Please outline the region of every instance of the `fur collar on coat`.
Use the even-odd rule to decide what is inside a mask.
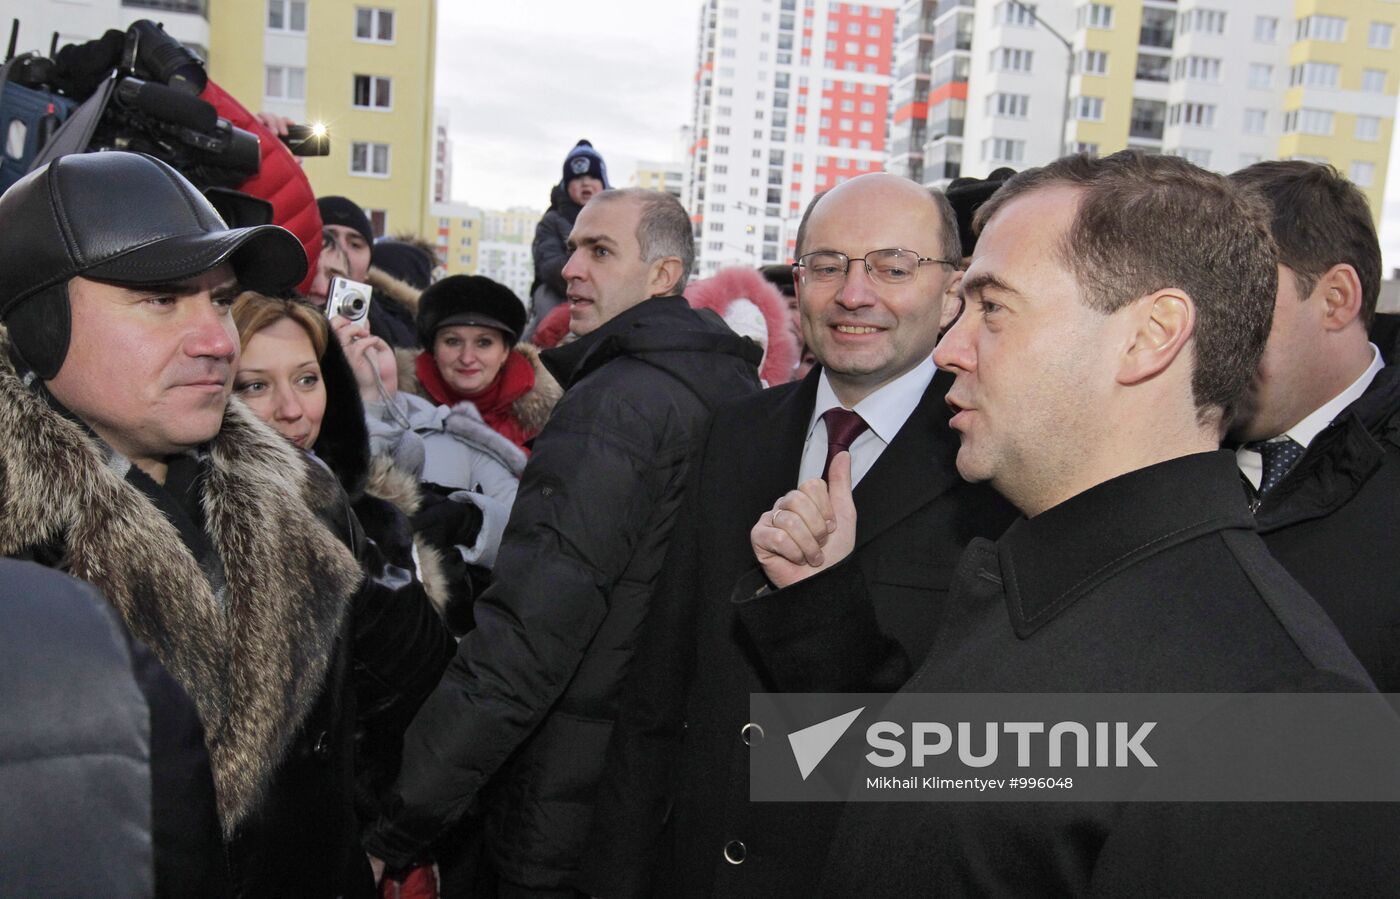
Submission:
[[[223,563],[228,587],[217,597],[176,530],[146,496],[105,463],[105,450],[85,429],[55,411],[40,395],[24,386],[9,362],[5,332],[0,328],[0,520],[0,555],[19,555],[36,546],[62,540],[65,570],[101,589],[134,635],[147,643],[194,700],[202,720],[216,784],[221,821],[227,835],[255,808],[302,722],[320,695],[335,642],[363,573],[351,552],[315,513],[345,503],[334,477],[256,419],[236,398],[229,403],[219,435],[209,445],[203,492],[206,530]]]

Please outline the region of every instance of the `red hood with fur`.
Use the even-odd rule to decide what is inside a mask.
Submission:
[[[766,327],[767,343],[759,374],[767,385],[775,386],[792,380],[799,357],[800,348],[789,327],[789,316],[786,299],[780,291],[755,270],[741,267],[732,267],[720,271],[711,278],[690,282],[685,291],[685,296],[692,308],[708,308],[723,317],[737,299],[748,299],[761,312]]]

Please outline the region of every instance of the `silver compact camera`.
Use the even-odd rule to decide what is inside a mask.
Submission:
[[[342,277],[337,276],[330,278],[326,308],[328,319],[338,315],[357,323],[367,318],[370,305],[372,288],[368,284]]]

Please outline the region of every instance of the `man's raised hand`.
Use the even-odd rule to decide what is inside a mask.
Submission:
[[[751,546],[769,581],[779,588],[788,586],[837,563],[849,555],[854,546],[857,517],[851,488],[851,456],[843,451],[832,460],[827,481],[815,478],[806,481],[779,499],[772,509],[762,515],[751,531]]]

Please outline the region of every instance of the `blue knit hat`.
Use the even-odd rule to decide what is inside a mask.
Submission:
[[[563,177],[560,185],[566,189],[569,182],[578,177],[591,176],[600,180],[605,190],[610,188],[603,159],[593,147],[590,141],[585,139],[579,141],[566,158],[563,164]]]

